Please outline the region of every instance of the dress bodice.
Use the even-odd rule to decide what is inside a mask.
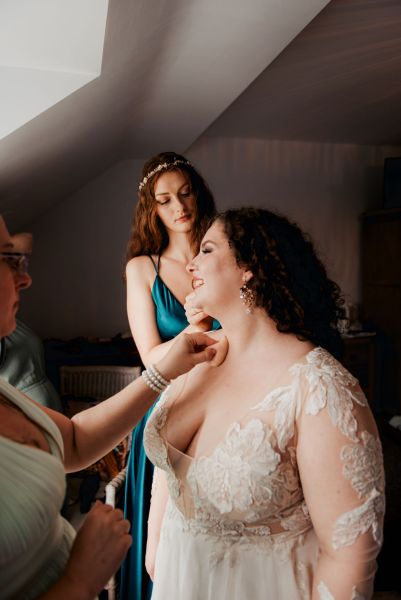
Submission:
[[[161,338],[163,342],[172,339],[182,331],[188,324],[183,306],[173,294],[160,277],[157,272],[152,289],[152,296],[155,306],[157,327]]]
[[[226,540],[220,546],[221,552],[227,552],[227,544],[231,545],[241,539],[241,546],[245,543],[272,545],[273,537],[268,534],[279,534],[282,542],[310,529],[311,522],[303,497],[296,460],[294,436],[280,449],[278,436],[268,419],[269,399],[275,396],[276,389],[261,402],[251,407],[240,420],[227,425],[226,430],[218,444],[207,455],[191,457],[175,448],[168,441],[167,432],[170,406],[173,401],[168,390],[156,406],[144,434],[145,449],[150,459],[158,467],[166,471],[170,493],[174,506],[169,509],[178,510],[183,519],[192,530],[198,530]],[[287,394],[293,386],[288,386]]]
[[[60,515],[65,493],[65,473],[62,461],[63,453],[63,445],[60,432],[52,420],[38,407],[18,390],[0,378],[0,393],[21,410],[43,430],[49,444],[50,453],[19,443],[0,435],[0,478],[1,482],[0,507],[0,586],[2,598],[36,598],[48,588],[61,574],[65,567],[75,533],[72,527]]]
[[[353,543],[360,533],[371,529],[374,549],[381,544],[381,518],[383,511],[383,475],[379,440],[366,431],[359,432],[354,407],[366,408],[368,403],[353,376],[326,351],[316,347],[300,362],[289,368],[289,383],[273,390],[261,401],[249,408],[241,420],[224,426],[225,434],[207,455],[191,457],[171,446],[167,435],[170,407],[174,400],[172,392],[168,388],[155,407],[144,434],[145,450],[154,464],[166,472],[171,500],[168,510],[180,518],[183,527],[213,539],[214,557],[216,561],[244,546],[256,547],[263,551],[288,554],[289,548],[300,540],[313,527],[304,496],[298,461],[298,423],[302,416],[312,417],[325,412],[338,437],[347,442],[341,453],[344,469],[343,474],[355,490],[364,489],[360,496],[365,503],[344,514],[329,528],[333,546],[338,549]],[[360,516],[364,512],[367,522],[361,523]]]

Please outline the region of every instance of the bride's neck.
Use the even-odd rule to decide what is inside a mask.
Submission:
[[[257,308],[249,315],[245,311],[232,315],[226,315],[220,320],[224,333],[228,339],[229,347],[226,363],[237,364],[244,364],[247,360],[250,365],[262,357],[265,363],[270,365],[286,363],[291,364],[313,349],[314,344],[309,341],[300,341],[294,333],[283,333],[278,331],[275,323],[263,309]]]
[[[288,336],[278,331],[274,322],[266,313],[263,309],[257,308],[250,314],[245,313],[245,307],[243,312],[238,312],[232,315],[228,315],[221,320],[221,324],[229,343],[230,353],[232,356],[238,353],[242,355],[246,352],[253,352],[262,346],[264,351],[277,350],[277,346],[285,342]]]

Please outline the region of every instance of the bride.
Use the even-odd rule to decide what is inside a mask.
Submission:
[[[338,286],[330,281],[309,240],[288,220],[264,209],[231,210],[217,217],[203,238],[200,251],[189,265],[194,291],[189,300],[188,316],[201,310],[219,320],[230,345],[226,360],[215,370],[205,363],[175,381],[162,396],[149,421],[145,433],[145,449],[156,468],[148,536],[159,539],[156,557],[147,556],[147,565],[154,580],[153,600],[295,600],[299,599],[342,600],[371,599],[376,557],[381,545],[381,531],[384,506],[384,486],[381,449],[375,423],[363,393],[354,377],[333,357],[341,352],[341,341],[335,325],[343,310]]]

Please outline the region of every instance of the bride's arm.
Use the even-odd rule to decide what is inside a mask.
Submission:
[[[158,468],[155,468],[152,487],[152,494],[148,522],[148,533],[146,549],[145,563],[146,569],[153,582],[154,576],[155,563],[160,534],[160,532],[165,510],[169,495],[167,482],[165,472]]]
[[[375,560],[380,548],[384,500],[384,489],[382,459],[380,443],[373,418],[357,387],[339,390],[333,383],[319,398],[321,406],[311,405],[303,414],[298,425],[297,459],[304,495],[319,542],[320,550],[314,577],[312,600],[344,600],[369,599],[372,595],[374,574],[376,569]]]

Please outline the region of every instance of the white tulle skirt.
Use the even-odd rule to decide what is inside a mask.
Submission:
[[[284,543],[276,543],[269,548],[269,544],[232,543],[230,539],[226,542],[218,537],[197,531],[192,527],[183,526],[183,518],[178,511],[173,509],[170,502],[164,518],[156,560],[152,600],[310,600],[314,567],[317,561],[318,547],[317,540],[313,530],[294,537],[289,542],[287,533]]]

